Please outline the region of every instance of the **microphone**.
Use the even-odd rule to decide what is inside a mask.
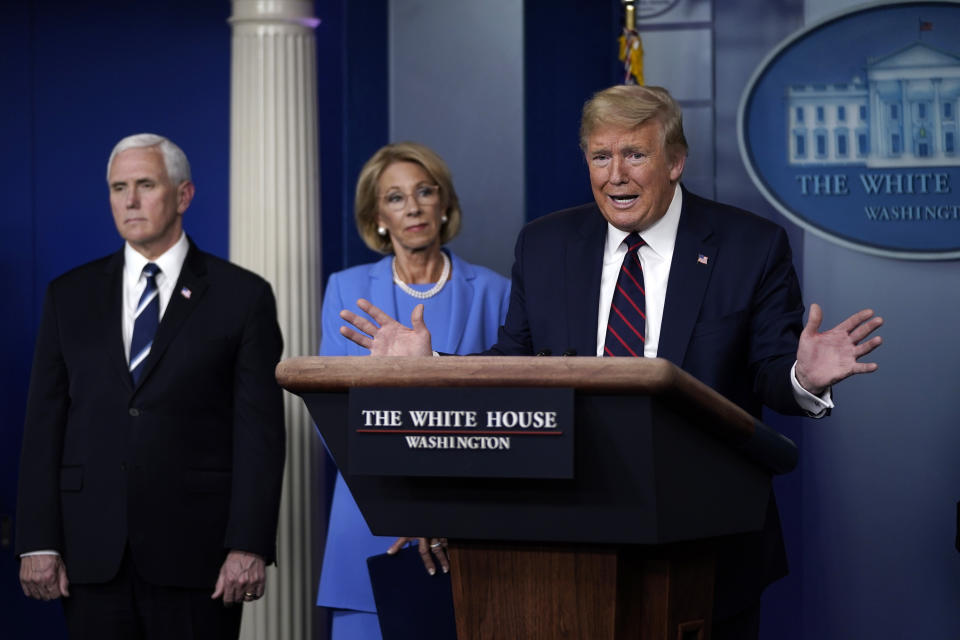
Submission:
[[[576,356],[577,354],[576,350],[571,347],[570,347],[561,354],[563,356]]]
[[[548,348],[545,348],[535,354],[537,356],[548,356],[552,355],[552,351]]]

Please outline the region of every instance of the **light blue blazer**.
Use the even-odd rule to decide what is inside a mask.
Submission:
[[[329,521],[317,605],[359,611],[376,612],[366,562],[369,556],[384,553],[395,538],[374,536],[370,531],[339,472]],[[463,355],[483,351],[496,342],[497,332],[505,317],[509,301],[510,285],[508,280],[487,268],[464,262],[447,250],[452,262],[451,278],[447,284],[453,297],[452,312],[448,317],[431,316],[430,298],[425,300],[425,321],[431,333],[433,348],[438,351]],[[331,275],[324,297],[322,309],[322,334],[320,356],[368,355],[368,351],[341,336],[338,328],[345,323],[339,316],[340,309],[350,309],[364,316],[356,306],[357,298],[365,298],[396,319],[397,313],[391,265],[392,255],[377,262],[354,267]],[[408,326],[410,318],[398,318]]]

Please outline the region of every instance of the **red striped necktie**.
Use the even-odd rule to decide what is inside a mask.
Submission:
[[[624,240],[628,248],[621,267],[611,305],[604,348],[604,356],[643,357],[645,337],[645,292],[643,272],[638,253],[639,248],[646,243],[637,233],[632,233]]]

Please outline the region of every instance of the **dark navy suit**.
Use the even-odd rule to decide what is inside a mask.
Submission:
[[[273,561],[285,448],[282,396],[273,374],[283,347],[270,285],[254,274],[199,250],[191,244],[173,293],[160,324],[138,385],[133,383],[127,366],[121,330],[123,251],[77,268],[54,280],[47,291],[33,364],[21,461],[16,544],[18,554],[42,549],[61,552],[71,584],[101,584],[115,577],[127,550],[138,575],[151,584],[212,590],[229,549],[257,552],[269,562]]]
[[[698,197],[685,190],[668,284],[657,356],[673,362],[759,418],[762,404],[785,414],[803,414],[793,396],[789,372],[795,360],[804,309],[786,235],[781,227],[754,214]],[[497,342],[488,354],[528,355],[547,350],[555,355],[574,350],[579,356],[595,356],[601,273],[607,224],[595,203],[550,214],[527,225],[518,238],[512,277],[510,306]],[[786,563],[777,511],[772,499],[764,533],[730,539],[718,563],[717,615],[730,615],[756,602],[764,585],[786,574]]]

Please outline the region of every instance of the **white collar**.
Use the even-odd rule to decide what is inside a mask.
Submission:
[[[127,241],[124,248],[124,276],[129,285],[135,285],[140,278],[145,265],[151,262],[158,265],[162,273],[166,277],[174,276],[178,277],[189,249],[189,244],[185,232],[181,232],[181,236],[174,245],[154,260],[149,260],[135,249]]]

